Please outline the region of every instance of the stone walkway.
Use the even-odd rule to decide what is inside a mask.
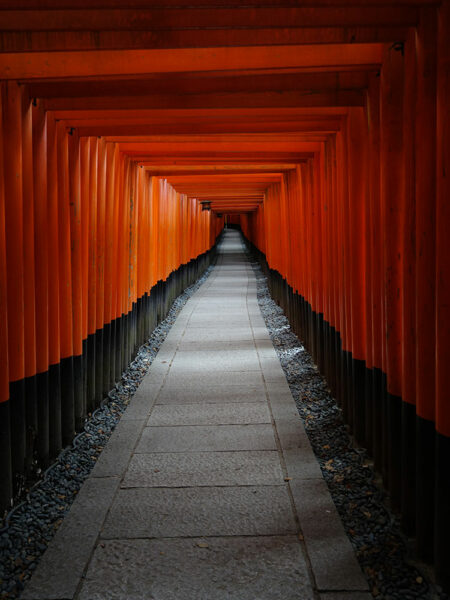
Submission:
[[[225,235],[217,265],[208,280],[185,305],[156,358],[22,596],[23,600],[186,600],[370,600],[366,584],[332,502],[300,420],[286,380],[260,312],[256,296],[256,281],[237,232],[229,231]]]

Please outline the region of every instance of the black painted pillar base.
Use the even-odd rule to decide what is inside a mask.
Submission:
[[[356,441],[359,445],[363,446],[365,445],[366,415],[366,407],[365,384],[366,370],[365,361],[358,359],[352,359],[352,385],[353,407],[353,415],[354,433]]]
[[[106,396],[111,387],[111,367],[112,357],[111,353],[112,347],[111,348],[112,330],[111,323],[104,324],[103,333],[103,378],[102,397]]]
[[[397,510],[401,509],[402,487],[402,405],[403,403],[401,398],[388,393],[387,395],[388,423],[387,421],[388,433],[387,439],[388,445],[389,478],[387,484],[389,490],[391,503],[392,507]]]
[[[60,364],[61,386],[61,420],[62,442],[64,446],[70,444],[75,434],[75,422],[74,399],[74,376],[73,357],[68,357],[61,360]]]
[[[365,434],[364,432],[365,445],[370,455],[373,455],[373,429],[374,409],[373,386],[373,368],[368,368],[365,373],[364,392],[365,407],[366,407],[364,424]]]
[[[55,458],[59,453],[62,447],[62,431],[61,408],[61,382],[60,363],[49,366],[49,452],[50,458]]]
[[[73,375],[74,387],[73,391],[74,395],[74,427],[76,431],[79,431],[82,427],[84,419],[84,413],[85,409],[84,404],[84,392],[83,369],[83,355],[73,356]]]
[[[372,373],[372,385],[373,407],[373,421],[372,428],[373,450],[373,454],[375,470],[381,473],[383,460],[382,433],[383,426],[382,415],[382,395],[383,375],[381,370],[377,368],[373,368]]]
[[[49,371],[36,374],[37,408],[37,430],[36,453],[39,464],[45,468],[49,463],[49,378]]]
[[[11,452],[10,412],[10,401],[0,402],[0,517],[10,508],[13,495],[12,475]]]
[[[402,496],[401,503],[401,524],[406,534],[411,536],[415,534],[416,518],[416,419],[415,406],[402,401],[402,431],[401,435],[402,451],[402,475],[401,482],[402,488],[401,492]]]
[[[435,544],[434,548],[436,577],[437,581],[449,595],[450,593],[450,483],[450,438],[437,433],[436,436],[436,484],[435,491],[436,495],[435,534]]]
[[[26,444],[26,414],[25,391],[25,379],[10,383],[10,399],[9,403],[10,409],[11,456],[13,477],[13,492],[16,493],[17,489],[16,481],[17,477],[23,475],[25,468]]]
[[[100,402],[103,397],[103,372],[104,368],[103,359],[103,341],[104,337],[103,333],[103,329],[97,329],[95,336],[96,345],[95,346],[95,355],[96,359],[95,364],[95,388],[94,405],[94,409],[98,406]]]
[[[35,451],[35,446],[38,426],[37,407],[37,390],[36,375],[35,375],[25,378],[25,395],[26,417],[26,444],[25,467],[25,473],[31,473],[33,458]]]
[[[416,533],[417,549],[419,557],[428,562],[433,562],[434,550],[435,498],[435,450],[436,436],[434,423],[417,416],[416,421]]]
[[[86,372],[86,408],[88,414],[93,412],[95,408],[95,392],[96,384],[95,386],[96,370],[95,366],[96,364],[96,338],[95,334],[89,334],[87,340],[87,349]]]

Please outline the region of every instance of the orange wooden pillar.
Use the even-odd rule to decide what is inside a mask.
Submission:
[[[349,288],[351,311],[351,395],[353,406],[354,433],[357,440],[362,445],[365,441],[366,417],[365,395],[366,349],[366,271],[365,267],[366,259],[365,237],[368,189],[367,184],[367,149],[368,135],[364,113],[362,108],[353,108],[349,110],[347,120],[348,134],[347,138],[349,162],[348,168],[349,182],[349,197],[350,201],[348,219],[350,251],[350,267]]]
[[[448,107],[450,92],[449,66],[450,62],[450,47],[448,42],[450,33],[450,2],[446,0],[439,8],[438,30],[437,113],[437,139],[436,170],[437,174],[436,205],[436,433],[435,521],[434,526],[435,535],[434,554],[437,581],[446,589],[450,590],[450,556],[448,551],[450,535],[450,479],[449,475],[450,453],[450,407],[448,385],[448,367],[450,363],[450,281],[449,277],[450,267],[450,187],[449,183],[450,173],[450,155],[448,146],[450,138],[450,121]]]
[[[417,414],[417,479],[416,534],[419,553],[421,557],[431,560],[433,556],[435,433],[435,396],[436,392],[435,379],[435,324],[436,256],[435,252],[436,238],[436,139],[436,7],[421,8],[419,23],[416,34],[416,57],[417,61],[415,135],[415,163],[416,181],[415,192],[416,214],[416,404]]]
[[[83,412],[87,415],[87,374],[89,366],[88,361],[88,315],[89,293],[89,225],[90,197],[90,141],[88,137],[82,137],[80,140],[80,201],[81,223],[81,256],[82,286],[81,316],[82,320],[82,340],[83,372]]]
[[[69,195],[70,203],[70,225],[71,259],[72,301],[73,345],[74,421],[76,431],[81,428],[85,414],[84,374],[83,363],[83,263],[81,194],[80,153],[80,141],[76,131],[71,131],[68,136]]]
[[[10,420],[8,342],[8,307],[7,284],[6,243],[5,216],[5,199],[4,176],[3,144],[0,144],[0,513],[9,508],[13,494],[11,458],[11,435]],[[3,128],[3,107],[5,96],[4,84],[0,84],[0,139],[4,139]]]
[[[384,275],[383,287],[385,291],[384,340],[386,355],[387,395],[384,399],[386,412],[384,427],[385,432],[387,484],[393,506],[399,508],[401,496],[401,456],[402,390],[401,385],[402,353],[402,297],[403,283],[402,279],[404,210],[403,161],[403,124],[402,120],[404,57],[401,50],[392,47],[385,50],[381,78],[380,194],[381,198],[384,257]]]
[[[56,126],[57,136],[58,202],[59,226],[59,270],[60,310],[61,360],[60,368],[61,372],[61,420],[63,445],[70,443],[75,433],[74,380],[73,355],[74,354],[73,333],[72,298],[71,234],[70,227],[69,162],[67,133],[62,122],[58,122]]]
[[[411,535],[415,532],[416,510],[416,378],[416,347],[415,324],[416,290],[416,244],[415,231],[416,227],[415,202],[415,103],[410,101],[416,94],[416,64],[415,31],[411,30],[405,43],[404,52],[404,72],[403,141],[403,173],[404,199],[402,251],[403,255],[402,290],[402,350],[401,380],[402,396],[402,463],[401,467],[402,477],[401,519],[404,530]]]
[[[114,244],[116,243],[114,227],[115,201],[115,192],[114,188],[115,180],[115,145],[109,141],[106,145],[106,180],[105,203],[105,231],[104,254],[104,340],[103,349],[104,347],[104,388],[105,394],[113,385],[115,380],[113,373],[112,365],[114,361],[113,348],[113,323],[112,306],[113,284],[113,264]]]
[[[36,376],[36,322],[35,251],[34,206],[32,127],[32,106],[26,88],[22,88],[22,162],[24,227],[23,231],[24,237],[24,307],[25,311],[24,328],[25,358],[25,385],[27,444],[26,451],[26,468],[30,471],[35,445],[35,440],[37,433],[37,399]]]
[[[47,122],[45,113],[40,103],[36,103],[33,107],[33,169],[35,229],[34,233],[36,268],[35,276],[36,298],[36,358],[37,376],[36,380],[37,396],[37,451],[40,462],[44,465],[48,464],[49,458],[49,389],[50,381],[49,330],[49,224],[47,189]]]
[[[96,221],[96,239],[95,256],[96,274],[95,325],[95,398],[96,406],[102,399],[105,391],[104,380],[105,365],[104,360],[104,278],[105,250],[105,226],[106,170],[106,142],[102,139],[98,139],[97,184],[97,197],[96,206],[97,210]]]
[[[381,393],[384,377],[382,369],[383,365],[383,349],[382,336],[383,328],[382,313],[383,309],[382,276],[382,259],[383,248],[381,236],[380,178],[380,78],[374,74],[370,76],[367,97],[369,167],[368,168],[369,198],[369,226],[370,264],[369,268],[371,283],[370,309],[371,313],[371,328],[368,340],[371,344],[371,350],[372,362],[367,365],[368,369],[366,374],[368,389],[367,393],[371,406],[372,422],[367,424],[371,431],[368,435],[372,441],[372,452],[377,470],[381,472],[383,451],[383,432]]]
[[[343,128],[338,134],[336,140],[337,170],[337,191],[338,213],[337,217],[339,269],[339,288],[340,322],[339,327],[341,344],[339,354],[337,354],[338,364],[339,393],[338,393],[345,418],[351,427],[353,426],[353,418],[352,406],[349,400],[348,385],[350,370],[350,360],[349,355],[351,335],[351,310],[349,288],[349,273],[350,257],[348,229],[349,200],[348,179],[348,167],[346,133],[344,126],[346,122],[343,118]]]
[[[87,312],[88,326],[87,357],[87,395],[86,399],[88,412],[92,412],[95,408],[96,402],[96,331],[97,326],[96,313],[97,265],[96,267],[97,255],[97,189],[98,167],[98,142],[97,138],[90,138],[89,167],[89,229],[88,252],[88,308]]]
[[[118,145],[114,143],[113,152],[113,170],[112,175],[113,185],[113,194],[114,210],[112,228],[111,287],[111,350],[112,354],[111,373],[111,385],[120,378],[120,352],[118,344],[120,329],[119,309],[118,290],[119,283],[118,262],[118,255],[119,235],[118,231],[119,225],[119,213],[120,193],[119,188],[120,174],[119,151]]]
[[[60,451],[62,444],[61,421],[61,376],[60,365],[61,357],[60,314],[59,265],[60,261],[59,250],[59,241],[60,233],[59,228],[57,142],[56,124],[52,117],[47,117],[47,191],[48,213],[48,258],[49,280],[49,357],[50,361],[49,376],[49,447],[50,457],[56,456]]]
[[[22,99],[20,87],[16,82],[8,82],[2,87],[3,121],[3,148],[6,246],[8,325],[8,341],[10,396],[12,467],[14,476],[24,471],[26,444],[25,378],[25,362],[24,343],[25,339],[24,284],[24,234],[22,156]]]

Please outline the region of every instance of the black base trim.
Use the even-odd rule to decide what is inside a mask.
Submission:
[[[9,508],[11,504],[13,496],[12,475],[11,452],[10,410],[10,401],[0,403],[0,518],[3,512]]]

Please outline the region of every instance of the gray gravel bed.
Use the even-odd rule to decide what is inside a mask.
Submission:
[[[289,323],[282,310],[271,297],[259,263],[250,258],[257,280],[257,292],[259,305],[310,441],[348,536],[354,548],[361,567],[367,579],[373,596],[379,600],[450,600],[448,596],[411,562],[408,552],[408,543],[401,531],[398,518],[389,510],[387,493],[376,483],[376,477],[366,450],[352,446],[352,440],[344,423],[341,410],[332,396],[325,380],[316,367],[311,356],[291,329]]]
[[[212,265],[196,282],[176,298],[165,320],[156,327],[148,340],[139,350],[135,358],[123,374],[121,379],[109,393],[104,404],[88,417],[81,433],[76,436],[71,447],[63,449],[55,463],[41,475],[41,479],[29,489],[24,500],[13,509],[0,524],[0,600],[19,598],[26,582],[31,576],[37,565],[41,556],[67,513],[80,488],[94,466],[100,454],[147,371],[182,308],[197,289],[205,282],[212,270]]]

